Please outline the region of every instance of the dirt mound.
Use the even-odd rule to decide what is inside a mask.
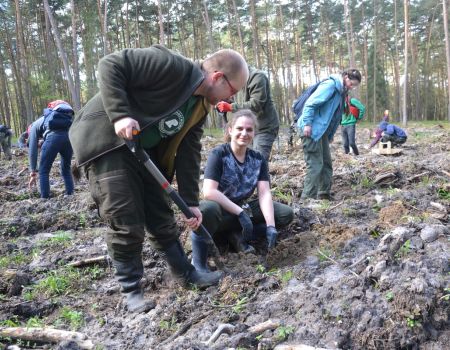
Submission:
[[[281,349],[280,345],[307,345],[330,349],[445,349],[449,343],[450,285],[449,281],[450,137],[448,126],[412,129],[402,154],[396,157],[377,156],[360,147],[362,155],[355,157],[343,154],[339,141],[332,144],[335,201],[301,201],[299,197],[303,184],[305,168],[300,146],[275,148],[270,164],[273,197],[294,207],[295,221],[287,228],[280,230],[278,246],[267,252],[265,240],[255,242],[256,254],[233,253],[225,250],[223,256],[228,273],[218,286],[202,290],[190,287],[184,288],[172,279],[161,256],[146,242],[143,253],[145,276],[143,281],[146,297],[156,300],[157,306],[145,314],[129,314],[125,311],[118,285],[114,280],[103,236],[106,226],[98,217],[84,180],[76,186],[75,196],[63,196],[63,185],[56,162],[51,175],[53,198],[41,201],[36,193],[27,190],[26,153],[16,152],[12,162],[0,162],[0,332],[7,327],[22,327],[23,332],[32,328],[50,327],[79,333],[93,343],[96,349]],[[78,349],[86,342],[70,338],[18,340],[13,336],[0,333],[1,348],[17,343],[23,349],[35,348]],[[204,162],[209,149],[222,141],[205,135],[202,158]],[[186,230],[182,235],[186,251],[190,251],[188,235]],[[279,145],[287,145],[287,132],[283,131]]]

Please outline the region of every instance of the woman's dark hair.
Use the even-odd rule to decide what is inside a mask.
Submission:
[[[342,76],[346,76],[351,80],[356,80],[360,83],[361,83],[362,77],[360,72],[356,69],[346,69],[342,74]]]
[[[247,109],[243,109],[233,113],[232,117],[228,122],[225,129],[224,141],[226,142],[230,142],[231,141],[231,137],[228,130],[234,126],[238,118],[245,117],[252,119],[254,124],[255,130],[258,126],[257,118],[256,116],[251,110]]]

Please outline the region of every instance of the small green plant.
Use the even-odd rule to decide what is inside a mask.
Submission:
[[[287,339],[288,336],[294,332],[294,327],[290,326],[281,326],[277,328],[277,339],[283,341],[283,340]]]
[[[420,323],[420,322],[411,317],[407,317],[406,319],[406,323],[409,328],[413,328],[421,324]]]
[[[431,182],[431,180],[429,176],[425,176],[421,177],[420,185],[421,184],[423,186],[428,186]]]
[[[239,314],[244,308],[247,304],[248,302],[248,297],[244,297],[238,300],[236,304],[232,307],[232,311],[237,314]]]
[[[263,338],[263,335],[261,334],[255,337],[255,339],[259,341]]]
[[[59,246],[66,247],[70,245],[70,240],[71,242],[72,238],[67,232],[63,231],[58,231],[54,236],[39,242],[37,247],[42,247]]]
[[[395,258],[399,259],[404,257],[408,255],[410,253],[411,247],[411,243],[409,239],[400,247],[400,249],[396,252],[395,257]]]
[[[444,291],[444,295],[440,298],[446,301],[449,301],[450,299],[450,288],[445,288]]]
[[[450,191],[447,190],[442,188],[439,188],[437,192],[439,197],[439,198],[450,201]]]
[[[172,330],[172,331],[176,329],[177,324],[175,316],[171,316],[173,317],[169,320],[162,320],[159,322],[159,326],[161,330]]]
[[[104,269],[100,267],[95,265],[95,266],[90,267],[87,269],[86,270],[87,275],[93,280],[97,280],[104,276],[105,275],[105,271]]]
[[[367,176],[363,176],[362,178],[361,176],[360,183],[361,187],[365,188],[369,188],[373,186],[374,184],[372,180],[368,177]]]
[[[72,330],[77,330],[83,326],[85,322],[84,320],[83,313],[79,311],[76,311],[66,306],[61,309],[60,316],[56,323],[61,323],[68,324]]]
[[[81,228],[85,228],[86,226],[87,221],[86,219],[86,215],[84,213],[80,213],[79,218],[79,225]]]
[[[389,186],[385,191],[387,195],[392,196],[396,194],[399,190],[396,188],[391,187],[393,186]]]
[[[256,271],[259,273],[263,273],[267,270],[266,269],[263,265],[259,264],[256,266]]]
[[[342,211],[343,215],[348,217],[352,217],[356,216],[357,212],[355,209],[351,208],[343,208]]]
[[[391,302],[392,301],[394,297],[394,293],[391,291],[390,291],[386,293],[385,298],[388,302]]]
[[[319,207],[318,206],[318,210],[323,211],[324,211],[328,210],[331,206],[331,202],[328,200],[322,200]]]
[[[18,321],[17,316],[13,316],[11,319],[3,320],[5,321],[0,321],[0,326],[9,327],[18,327],[20,326],[20,322]]]
[[[289,270],[285,272],[281,275],[281,281],[282,279],[283,283],[285,283],[289,282],[293,277],[293,272],[290,270]]]
[[[27,328],[31,328],[42,327],[45,325],[44,320],[41,319],[37,317],[31,317],[31,318],[27,320],[26,325]]]
[[[380,232],[375,228],[376,229],[372,229],[369,233],[372,238],[376,238],[375,239],[380,237]]]
[[[26,255],[22,252],[18,252],[10,255],[4,256],[0,258],[0,268],[8,268],[14,266],[25,264],[29,263],[31,261],[31,257],[28,255]]]
[[[332,254],[333,253],[330,248],[322,247],[317,253],[317,257],[318,257],[320,262],[324,262],[328,260],[329,256],[330,258]]]

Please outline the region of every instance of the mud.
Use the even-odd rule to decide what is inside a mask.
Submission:
[[[450,131],[448,127],[436,126],[408,128],[409,138],[400,156],[378,156],[360,146],[361,156],[344,155],[338,139],[332,146],[334,165],[334,201],[299,200],[306,167],[298,140],[291,149],[287,147],[287,131],[283,132],[270,162],[273,197],[292,206],[295,212],[295,221],[280,233],[278,245],[268,253],[263,240],[255,242],[256,254],[237,254],[223,248],[223,258],[229,273],[218,286],[202,290],[191,287],[185,288],[171,278],[162,258],[146,242],[143,254],[145,269],[145,295],[157,302],[156,308],[144,314],[127,314],[110,266],[103,237],[106,227],[98,217],[84,178],[77,184],[75,196],[64,197],[62,180],[56,162],[51,176],[53,199],[40,200],[36,191],[30,193],[27,188],[27,171],[19,173],[27,164],[26,154],[16,149],[12,162],[0,161],[0,301],[0,326],[50,327],[84,333],[94,344],[95,349],[275,349],[283,344],[314,346],[329,349],[446,349],[450,343],[449,313],[450,285],[449,281]],[[59,342],[29,341],[0,337],[0,346],[5,349],[14,344],[23,349],[79,349],[81,344],[68,340]],[[208,150],[221,141],[208,135],[204,139],[204,161]],[[190,254],[188,234],[180,221],[181,239]],[[99,257],[98,262],[71,268],[71,263]],[[227,331],[216,337],[210,338],[222,324]],[[274,323],[264,328],[268,320]],[[263,327],[255,332],[253,326]]]

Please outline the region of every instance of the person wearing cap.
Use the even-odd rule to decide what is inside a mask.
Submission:
[[[35,186],[39,175],[40,198],[50,198],[50,186],[49,175],[54,161],[59,153],[60,155],[60,171],[64,182],[66,195],[72,195],[74,191],[74,184],[71,172],[71,161],[73,152],[69,138],[68,131],[71,125],[74,112],[70,104],[62,100],[57,100],[49,103],[42,116],[32,123],[29,133],[29,138],[28,142],[29,148],[28,152],[30,173],[29,186],[30,191]],[[39,169],[37,166],[39,141],[40,137],[44,140],[41,147]]]
[[[12,131],[8,126],[0,124],[0,155],[1,153],[1,149],[3,149],[3,151],[7,160],[11,160],[12,159],[11,148],[11,143]]]
[[[370,145],[370,149],[377,144],[381,139],[381,142],[386,142],[390,141],[392,144],[392,146],[397,146],[405,143],[407,139],[407,135],[405,131],[399,127],[393,124],[390,124],[386,121],[382,121],[379,125],[377,129],[376,136]]]

